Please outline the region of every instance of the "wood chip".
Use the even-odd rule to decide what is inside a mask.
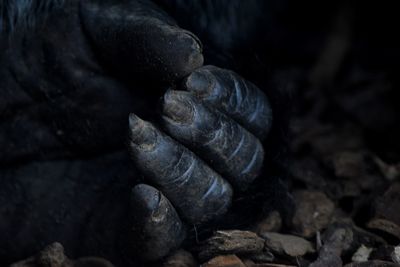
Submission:
[[[217,231],[214,235],[204,242],[204,244],[200,247],[199,258],[202,260],[207,260],[218,255],[235,254],[244,254],[260,252],[263,250],[265,241],[256,234],[249,231],[230,230],[228,231]]]

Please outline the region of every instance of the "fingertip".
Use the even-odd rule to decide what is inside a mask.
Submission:
[[[166,256],[172,251],[180,246],[186,236],[186,229],[172,205],[164,195],[154,187],[144,184],[139,184],[132,189],[131,200],[131,213],[135,216],[132,231],[132,241],[137,253],[139,257],[146,261],[156,261]]]
[[[204,97],[210,94],[213,87],[214,87],[215,81],[211,76],[212,75],[199,70],[196,70],[186,77],[183,82],[183,86],[187,91],[191,92],[198,97]]]
[[[202,45],[199,39],[192,33],[178,27],[164,24],[160,28],[160,35],[157,49],[161,52],[159,60],[160,65],[164,65],[164,79],[171,81],[175,81],[183,78],[195,70],[203,65],[204,61],[202,50]]]
[[[155,145],[157,141],[157,132],[155,128],[152,124],[148,122],[143,120],[136,115],[132,113],[129,116],[129,134],[131,147],[139,146],[143,149],[147,149],[148,150],[152,149]]]
[[[193,121],[194,113],[194,108],[187,93],[180,91],[176,91],[170,90],[164,95],[162,108],[163,110],[163,115],[172,120],[176,122],[189,124]]]
[[[156,189],[155,188],[145,184],[138,184],[132,189],[131,194],[131,204],[132,206],[136,206],[136,209],[141,211],[140,212],[141,216],[150,216],[152,212],[159,208],[161,197],[160,192]]]

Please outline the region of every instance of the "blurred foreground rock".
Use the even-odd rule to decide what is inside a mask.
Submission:
[[[293,194],[295,199],[296,207],[296,211],[293,219],[293,223],[296,232],[302,236],[306,237],[310,237],[314,235],[317,231],[320,231],[328,226],[332,218],[335,206],[333,202],[322,192],[310,191],[298,191]]]
[[[74,260],[69,259],[64,253],[64,247],[59,243],[53,243],[45,248],[35,256],[23,261],[18,262],[11,265],[10,267],[115,267],[108,261],[100,258],[92,257],[87,257]]]
[[[375,203],[375,213],[373,218],[369,221],[367,226],[370,228],[377,229],[392,235],[400,240],[400,182],[392,184],[389,189],[385,192],[383,196],[378,198]]]

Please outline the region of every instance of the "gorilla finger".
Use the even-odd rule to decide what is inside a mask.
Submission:
[[[186,236],[186,230],[183,224],[173,206],[163,194],[153,187],[143,184],[139,184],[133,188],[131,196],[131,213],[135,215],[133,229],[133,241],[137,243],[140,256],[145,260],[150,261],[158,260],[167,255],[172,251],[180,246]]]
[[[198,152],[199,156],[212,166],[218,172],[224,176],[236,189],[244,191],[254,180],[259,174],[262,167],[264,155],[263,147],[259,139],[242,127],[236,122],[217,110],[212,111],[204,106],[201,102],[193,97],[189,92],[181,91],[169,91],[164,95],[163,112],[163,123],[168,133],[194,151]]]
[[[194,95],[206,103],[215,107],[226,114],[231,117],[259,138],[264,139],[268,133],[272,123],[272,111],[268,100],[265,94],[250,82],[245,80],[234,72],[222,69],[212,66],[206,66],[196,70],[187,77],[183,84],[186,90],[194,93]]]
[[[223,179],[190,151],[165,134],[158,130],[151,124],[142,120],[132,113],[130,116],[130,137],[131,135],[130,147],[133,159],[139,168],[144,174],[151,184],[157,187],[173,204],[182,218],[188,222],[194,224],[214,220],[225,214],[231,203],[232,193],[232,189],[228,182]]]
[[[186,75],[203,64],[202,45],[195,35],[178,27],[173,19],[149,0],[133,1],[114,1],[110,0],[104,1],[90,0],[81,2],[81,16],[85,31],[99,51],[99,55],[108,63],[112,65],[113,69],[117,69],[120,73],[130,75],[135,74],[139,77],[148,78],[158,82],[171,82]]]

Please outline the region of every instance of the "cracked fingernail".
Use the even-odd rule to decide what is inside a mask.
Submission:
[[[204,96],[210,94],[212,88],[213,82],[210,77],[206,74],[202,72],[198,71],[194,72],[188,76],[184,82],[184,87],[189,91],[193,92],[195,95],[200,96]]]
[[[130,138],[131,144],[133,144],[139,146],[145,147],[149,149],[154,146],[157,140],[157,134],[151,124],[139,118],[139,117],[132,113],[132,114],[129,115],[129,120]]]
[[[163,110],[164,115],[176,122],[185,123],[191,123],[193,120],[194,108],[187,97],[184,92],[173,91],[171,90],[164,95]]]

